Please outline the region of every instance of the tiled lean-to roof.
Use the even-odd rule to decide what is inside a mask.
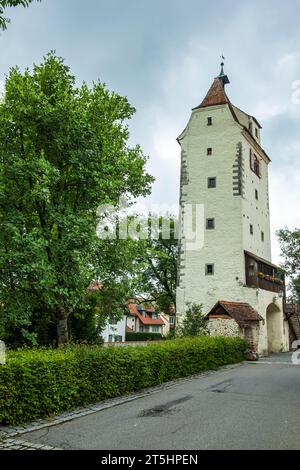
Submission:
[[[219,300],[211,310],[208,314],[206,318],[230,317],[234,319],[238,323],[242,323],[252,321],[262,321],[263,319],[251,306],[250,304],[241,302],[229,301],[223,300]]]

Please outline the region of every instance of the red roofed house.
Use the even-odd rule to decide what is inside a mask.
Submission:
[[[137,332],[154,333],[158,333],[163,334],[163,327],[165,323],[161,316],[156,312],[153,306],[143,306],[139,304],[131,303],[127,305],[129,312],[127,317],[126,330],[128,332]]]

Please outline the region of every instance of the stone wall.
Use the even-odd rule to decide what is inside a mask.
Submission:
[[[239,336],[243,337],[242,333],[237,323],[234,319],[220,318],[214,318],[209,320],[208,321],[208,325],[209,331],[211,336],[222,336],[235,337]]]

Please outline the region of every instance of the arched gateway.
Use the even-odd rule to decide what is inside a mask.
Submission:
[[[279,307],[276,304],[272,303],[267,307],[266,315],[267,329],[268,353],[272,353],[281,352],[283,349],[283,336],[282,313]]]

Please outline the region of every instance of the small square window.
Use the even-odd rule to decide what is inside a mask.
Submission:
[[[216,177],[209,177],[208,180],[208,188],[216,188]]]
[[[212,148],[207,148],[207,155],[212,155]]]
[[[215,219],[213,218],[209,218],[207,219],[206,220],[206,227],[208,230],[215,229]]]
[[[250,224],[250,234],[253,235],[253,226],[254,225]]]
[[[261,241],[264,242],[264,232],[261,232]]]
[[[206,275],[214,275],[214,264],[206,264]]]
[[[255,190],[255,199],[258,200],[258,190]]]
[[[210,126],[212,125],[212,117],[208,117],[207,120],[207,125]]]

